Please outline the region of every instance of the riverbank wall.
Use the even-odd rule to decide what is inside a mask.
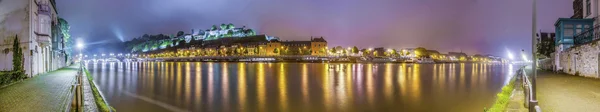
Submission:
[[[573,75],[596,78],[600,78],[600,74],[598,73],[600,60],[600,41],[596,40],[588,43],[574,46],[561,52],[555,52],[553,57],[549,60],[543,60],[538,62],[543,69],[554,70],[562,72]],[[556,67],[548,66],[548,64],[555,66]]]

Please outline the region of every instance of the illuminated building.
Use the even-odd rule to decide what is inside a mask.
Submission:
[[[0,39],[2,39],[0,50],[3,50],[4,55],[0,55],[0,61],[5,63],[0,64],[0,70],[12,70],[12,52],[9,52],[12,48],[14,36],[18,36],[23,54],[23,67],[28,77],[32,77],[39,74],[58,69],[66,65],[64,55],[55,55],[55,52],[53,48],[53,42],[59,42],[53,39],[54,34],[52,32],[54,27],[53,26],[58,24],[58,17],[54,0],[0,0],[0,13],[4,15],[0,16],[0,23]]]

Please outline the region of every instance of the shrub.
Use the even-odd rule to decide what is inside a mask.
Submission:
[[[484,111],[487,112],[503,112],[505,111],[509,101],[510,101],[510,97],[514,88],[514,86],[515,78],[513,77],[508,84],[503,87],[501,92],[497,94],[497,98],[495,102],[490,109],[484,108]]]

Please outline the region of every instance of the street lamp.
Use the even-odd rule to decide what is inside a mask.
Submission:
[[[82,58],[82,50],[84,47],[84,46],[83,42],[79,42],[76,46],[77,47],[79,51],[79,55],[81,59],[80,58],[80,62],[82,60],[81,56]]]
[[[534,111],[538,103],[537,98],[537,93],[536,95],[537,89],[536,91],[537,87],[536,81],[537,75],[536,67],[537,69],[536,44],[537,44],[536,39],[537,41],[536,37],[537,31],[536,33],[537,27],[537,8],[536,1],[538,0],[531,0],[533,1],[532,8],[532,32],[532,47],[531,45],[532,51],[532,71],[531,84],[532,93],[531,98],[529,102],[529,109],[530,111]]]

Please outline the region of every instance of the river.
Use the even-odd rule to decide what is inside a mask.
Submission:
[[[110,104],[118,111],[241,111],[269,111],[273,112],[294,111],[370,111],[374,112],[393,111],[418,112],[479,112],[493,104],[496,95],[518,68],[516,65],[504,64],[463,63],[429,64],[393,64],[339,63],[263,63],[201,62],[112,62],[108,63],[85,63],[95,81]]]

